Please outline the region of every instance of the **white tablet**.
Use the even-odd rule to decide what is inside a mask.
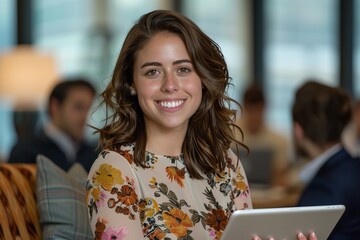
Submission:
[[[257,235],[263,239],[261,240],[267,240],[270,236],[278,240],[297,240],[296,234],[301,231],[306,235],[313,231],[315,232],[319,240],[327,239],[333,229],[345,210],[345,206],[341,205],[328,205],[326,206],[296,207],[276,208],[253,209],[245,210],[237,210],[232,214],[222,236],[221,240],[251,240],[253,235]]]

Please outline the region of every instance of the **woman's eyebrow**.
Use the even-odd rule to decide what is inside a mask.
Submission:
[[[163,65],[159,62],[148,62],[144,63],[141,67],[142,68],[149,66],[161,66]],[[192,64],[192,61],[188,59],[183,59],[179,60],[175,61],[174,60],[173,65],[177,65],[183,63],[188,63]]]
[[[177,65],[183,63],[188,63],[192,64],[192,61],[188,59],[181,59],[183,60],[178,60],[174,62],[173,61],[173,65]]]
[[[149,66],[161,66],[162,64],[158,62],[146,62],[148,63],[144,63],[141,67],[142,68]]]

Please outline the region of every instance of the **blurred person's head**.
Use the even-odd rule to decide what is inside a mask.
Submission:
[[[295,146],[298,154],[313,158],[320,154],[327,149],[335,144],[340,142],[342,131],[349,122],[351,118],[351,98],[344,89],[331,87],[315,81],[308,81],[297,89],[292,109],[292,115],[294,127],[294,136]]]
[[[354,101],[353,113],[353,117],[357,132],[357,135],[359,139],[360,137],[360,99],[358,99]]]
[[[81,78],[75,79],[65,79],[55,86],[50,94],[48,102],[48,111],[49,117],[53,125],[68,135],[76,141],[81,140],[84,136],[85,126],[87,122],[88,114],[93,102],[96,92],[95,88],[86,80]]]
[[[244,117],[244,123],[249,132],[255,133],[259,131],[263,126],[264,122],[265,107],[266,103],[265,102],[265,98],[262,90],[260,86],[255,85],[251,85],[244,93],[243,101]]]

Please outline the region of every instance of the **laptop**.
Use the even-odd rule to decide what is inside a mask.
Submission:
[[[250,149],[249,153],[244,149],[240,149],[237,153],[235,148],[233,150],[238,156],[244,168],[250,187],[261,187],[267,188],[265,187],[270,187],[272,178],[272,165],[273,153],[271,149],[263,148],[256,148]]]
[[[276,239],[297,240],[296,235],[299,231],[306,235],[307,235],[314,231],[319,240],[327,239],[330,234],[344,212],[346,207],[343,205],[328,205],[326,206],[287,207],[285,208],[272,208],[256,209],[238,210],[233,213],[223,233],[221,240],[248,239],[252,239],[252,235],[256,235],[263,239],[268,239],[270,236]]]

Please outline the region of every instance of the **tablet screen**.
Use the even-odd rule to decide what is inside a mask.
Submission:
[[[275,208],[253,209],[235,211],[232,215],[225,229],[221,239],[224,240],[250,240],[254,234],[265,240],[272,237],[278,240],[284,239],[289,240],[297,240],[296,236],[298,232],[302,232],[306,235],[314,231],[316,234],[318,239],[327,239],[336,224],[345,210],[345,206],[341,205],[329,205],[325,206],[294,207],[280,208]]]

